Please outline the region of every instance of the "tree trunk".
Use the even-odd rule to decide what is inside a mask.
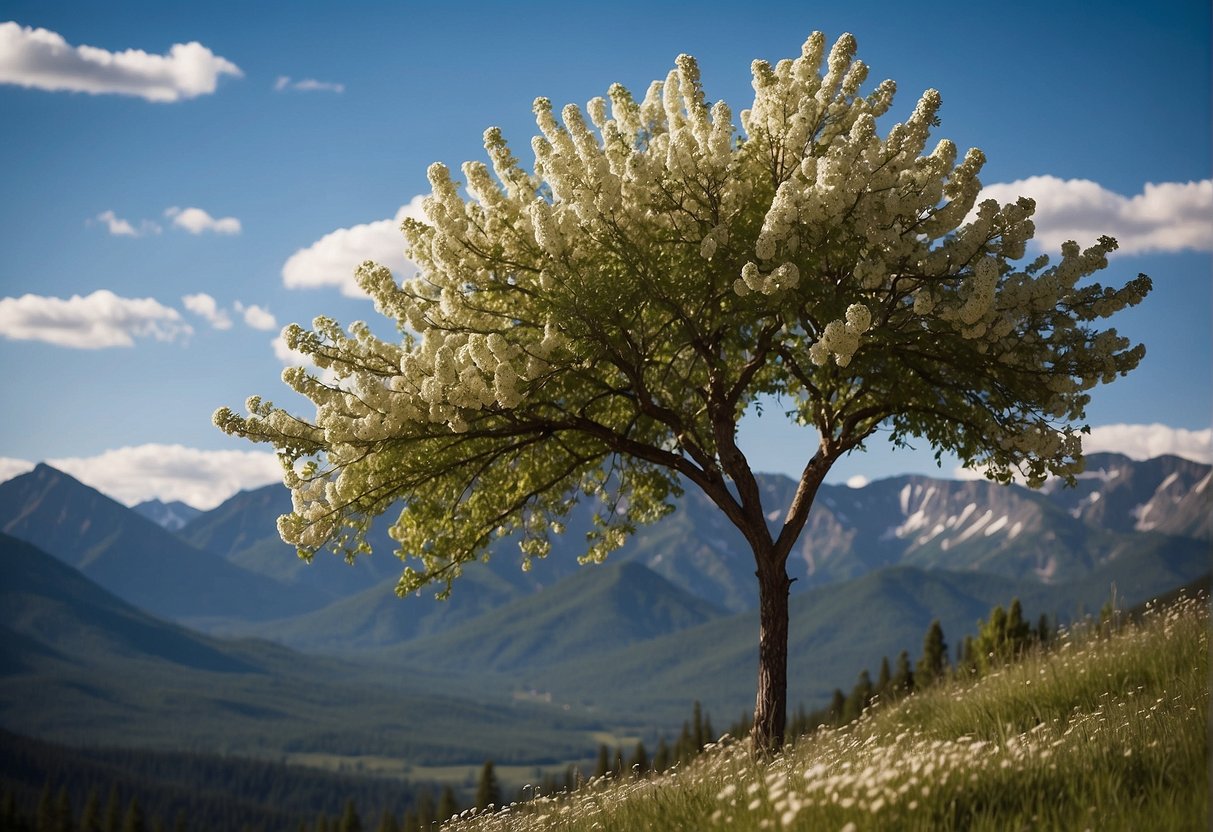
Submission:
[[[786,722],[787,674],[790,581],[786,573],[785,562],[771,551],[756,554],[759,589],[760,635],[757,691],[752,736],[756,753],[763,754],[778,752],[783,748]]]

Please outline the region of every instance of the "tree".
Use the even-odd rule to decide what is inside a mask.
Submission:
[[[659,740],[653,760],[653,771],[659,774],[663,773],[670,768],[672,763],[670,751],[664,735]]]
[[[377,827],[377,832],[400,832],[400,826],[394,814],[390,811],[386,809],[382,811],[379,823]]]
[[[727,103],[708,103],[695,60],[687,55],[639,101],[618,84],[582,109],[537,98],[534,170],[523,169],[497,127],[484,133],[490,163],[465,163],[463,191],[443,164],[431,165],[424,220],[404,220],[405,251],[419,272],[399,282],[387,268],[367,261],[356,270],[358,283],[401,334],[389,342],[360,321],[345,330],[330,317],[284,330],[285,341],[318,369],[290,368],[282,378],[315,405],[315,417],[296,416],[254,395],[244,417],[222,407],[213,418],[221,430],[276,446],[295,505],[278,530],[307,559],[326,546],[351,558],[370,550],[364,537],[372,518],[392,508],[400,513],[390,531],[404,560],[400,595],[431,585],[445,598],[466,565],[492,553],[501,537],[517,541],[523,568],[546,554],[576,502],[589,499],[596,512],[583,560],[600,561],[633,531],[671,511],[667,498],[685,487],[700,489],[742,534],[755,560],[759,599],[758,682],[752,735],[759,750],[780,748],[785,728],[789,578],[785,565],[825,476],[837,460],[879,434],[902,446],[919,437],[1002,483],[1020,474],[1030,485],[1080,472],[1082,423],[1091,388],[1137,367],[1145,349],[1094,323],[1144,298],[1151,284],[1143,274],[1117,290],[1084,280],[1105,266],[1116,241],[1104,236],[1086,249],[1067,241],[1053,266],[1045,256],[1021,264],[1034,229],[1032,200],[977,202],[984,154],[943,141],[926,150],[942,99],[928,89],[905,121],[877,132],[895,97],[892,80],[860,95],[868,71],[848,34],[827,50],[823,35],[814,32],[795,60],[753,63],[755,99],[736,125]],[[818,447],[805,464],[789,505],[764,505],[762,489],[737,438],[737,421],[760,396],[780,401],[789,419],[817,430]]]
[[[845,701],[842,713],[842,722],[846,723],[858,718],[870,706],[874,692],[873,684],[870,677],[869,671],[865,669],[859,675],[851,693]]]
[[[448,820],[459,812],[459,805],[458,800],[452,787],[448,784],[443,787],[438,801],[436,813],[436,819],[443,822]]]
[[[347,799],[341,816],[338,823],[338,832],[362,832],[362,824],[353,799]]]
[[[892,681],[892,675],[888,658],[887,656],[883,656],[878,674],[877,682],[875,683],[874,694],[882,700],[889,698]]]
[[[122,827],[122,832],[146,832],[147,828],[144,814],[141,805],[136,797],[132,797],[128,804]]]
[[[100,796],[95,786],[90,788],[83,808],[79,826],[80,832],[102,832],[102,818]]]
[[[908,651],[904,650],[898,655],[896,669],[891,682],[892,693],[895,698],[900,698],[914,691],[915,684],[914,675],[911,666]]]
[[[948,665],[947,649],[940,620],[936,619],[932,622],[924,639],[923,652],[918,662],[916,672],[916,682],[919,688],[926,688],[945,675]]]
[[[476,797],[476,808],[483,811],[490,806],[501,807],[501,796],[500,787],[494,771],[494,766],[492,760],[486,760],[483,767],[478,785]]]
[[[649,758],[643,742],[638,740],[629,768],[637,777],[644,777],[650,769]]]

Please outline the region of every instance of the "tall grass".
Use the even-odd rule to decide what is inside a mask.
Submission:
[[[524,832],[528,830],[848,830],[1012,830],[1017,829],[1112,830],[1204,830],[1209,828],[1207,716],[1209,700],[1208,645],[1209,611],[1207,598],[1148,611],[1141,621],[1121,628],[1091,626],[1069,631],[1047,651],[1037,651],[978,680],[955,680],[910,697],[894,707],[874,709],[857,722],[840,729],[822,729],[768,762],[754,762],[745,743],[722,743],[685,770],[654,778],[598,782],[569,795],[540,798],[491,813],[454,819],[443,828],[463,832]]]

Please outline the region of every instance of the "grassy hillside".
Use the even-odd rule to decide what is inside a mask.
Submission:
[[[1008,829],[1205,830],[1209,823],[1207,749],[1209,607],[1207,598],[1152,610],[1138,622],[1118,630],[1090,628],[1069,633],[1048,653],[1035,653],[978,681],[949,683],[915,695],[894,708],[872,712],[847,728],[819,731],[768,763],[754,763],[743,743],[719,748],[682,772],[654,779],[598,784],[563,798],[543,798],[498,814],[460,820],[443,828],[471,832],[522,832],[526,830],[794,829],[801,830],[1003,830]]]

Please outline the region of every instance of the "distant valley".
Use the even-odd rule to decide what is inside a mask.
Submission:
[[[581,506],[550,557],[525,574],[507,540],[489,561],[468,569],[446,603],[426,595],[399,599],[393,592],[400,565],[380,527],[373,533],[374,554],[351,565],[323,554],[307,565],[277,538],[275,520],[291,503],[280,485],[239,493],[211,512],[155,503],[129,509],[51,467],[41,466],[0,486],[0,556],[7,562],[0,593],[5,640],[0,659],[0,727],[60,741],[155,745],[180,741],[199,749],[260,754],[323,748],[353,755],[372,749],[423,762],[483,759],[567,761],[594,747],[594,736],[649,736],[675,729],[697,698],[725,724],[752,702],[756,635],[753,565],[740,537],[708,502],[689,489],[668,518],[640,532],[601,567],[577,567],[575,556],[592,507]],[[989,609],[1018,595],[1028,613],[1063,620],[1099,609],[1113,591],[1128,606],[1209,573],[1213,499],[1209,466],[1169,456],[1139,463],[1113,454],[1092,454],[1077,487],[1034,490],[977,482],[901,476],[856,488],[824,485],[788,567],[793,584],[789,702],[819,706],[835,687],[849,688],[856,672],[904,649],[917,655],[927,624],[939,617],[953,647]],[[774,526],[794,491],[791,479],[770,475],[761,479]],[[175,735],[183,712],[197,730]]]

